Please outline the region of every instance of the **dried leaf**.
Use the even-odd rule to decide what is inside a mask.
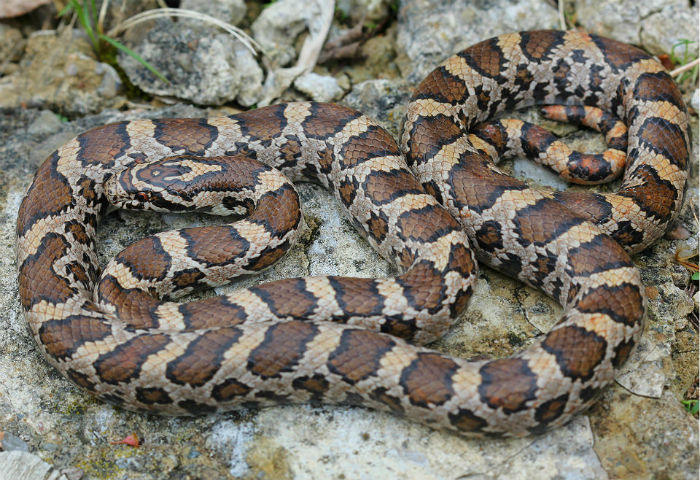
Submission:
[[[125,445],[130,446],[136,448],[140,447],[141,443],[139,437],[134,432],[120,440],[110,442],[111,445]]]

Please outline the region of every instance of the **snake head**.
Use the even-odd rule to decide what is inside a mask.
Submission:
[[[187,197],[186,191],[182,191],[182,176],[188,172],[190,167],[175,164],[169,158],[153,162],[135,164],[109,178],[104,185],[106,197],[111,204],[120,208],[141,210],[170,211],[184,210]]]

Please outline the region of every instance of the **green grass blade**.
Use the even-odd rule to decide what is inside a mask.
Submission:
[[[98,13],[95,0],[91,0],[91,5],[93,21],[93,26],[94,24],[96,29],[97,27],[98,17]]]
[[[99,44],[90,20],[89,14],[85,8],[81,4],[76,1],[73,2],[73,7],[76,11],[80,20],[80,22],[88,35],[93,45],[95,52],[99,54]]]
[[[151,65],[135,52],[130,49],[121,43],[105,35],[100,34],[100,38],[105,41],[127,54],[133,58],[150,71],[157,77],[161,80],[166,83],[170,83],[160,72]]]
[[[698,414],[700,409],[698,400],[690,399],[692,400],[684,400],[681,402],[684,406],[686,410],[690,413],[694,415]]]

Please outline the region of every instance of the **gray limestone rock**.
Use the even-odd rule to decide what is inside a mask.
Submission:
[[[90,44],[82,32],[67,30],[60,35],[54,31],[38,31],[27,40],[26,51],[15,72],[0,78],[0,108],[15,108],[21,105],[30,107],[51,108],[65,115],[82,115],[117,105],[123,101],[119,95],[123,86],[117,72],[109,65],[99,62],[95,58]]]
[[[683,39],[692,40],[698,38],[698,4],[690,5],[686,0],[654,0],[641,2],[634,0],[575,0],[574,5],[577,19],[585,29],[591,32],[617,39],[621,41],[638,45],[653,54],[671,53],[673,46]],[[694,47],[697,52],[697,43]]]
[[[17,62],[22,56],[26,43],[20,30],[9,25],[8,24],[0,23],[0,73],[9,73],[6,69],[11,62]]]
[[[25,452],[28,451],[28,447],[26,443],[20,438],[8,432],[0,432],[0,451],[6,451],[4,452],[15,451],[21,451]]]
[[[171,83],[164,83],[138,62],[130,56],[122,53],[119,57],[120,63],[132,82],[148,93],[163,96],[170,96],[187,100],[199,105],[215,105],[235,101],[244,106],[249,106],[257,102],[262,87],[263,73],[252,54],[242,43],[230,35],[201,24],[199,28],[192,27],[191,21],[186,25],[166,19],[160,19],[139,44],[134,46],[134,50],[163,74]]]
[[[398,63],[404,77],[412,83],[418,82],[448,56],[480,41],[500,34],[523,30],[557,28],[558,24],[556,9],[548,2],[539,0],[491,0],[472,2],[429,0],[403,0],[399,12],[399,26],[397,39]]]
[[[294,82],[294,86],[300,91],[306,95],[312,100],[322,102],[328,102],[339,99],[344,93],[343,89],[339,86],[338,81],[333,77],[320,75],[312,72],[298,76]]]
[[[27,452],[16,451],[4,452],[0,451],[0,480],[67,480],[67,477],[54,470],[51,465],[43,461],[39,457]]]

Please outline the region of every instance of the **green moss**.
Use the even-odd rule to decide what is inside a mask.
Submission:
[[[66,403],[59,406],[58,413],[66,416],[70,416],[81,415],[85,413],[89,405],[94,402],[91,397],[87,396],[82,397],[78,397],[75,401]]]
[[[77,466],[85,473],[85,478],[104,479],[114,478],[119,471],[120,470],[113,459],[107,457],[107,452],[102,451],[99,458],[95,459],[86,459],[78,463]]]
[[[511,346],[518,347],[522,346],[524,343],[524,341],[520,336],[513,332],[508,332],[507,337],[508,337],[508,341]]]

